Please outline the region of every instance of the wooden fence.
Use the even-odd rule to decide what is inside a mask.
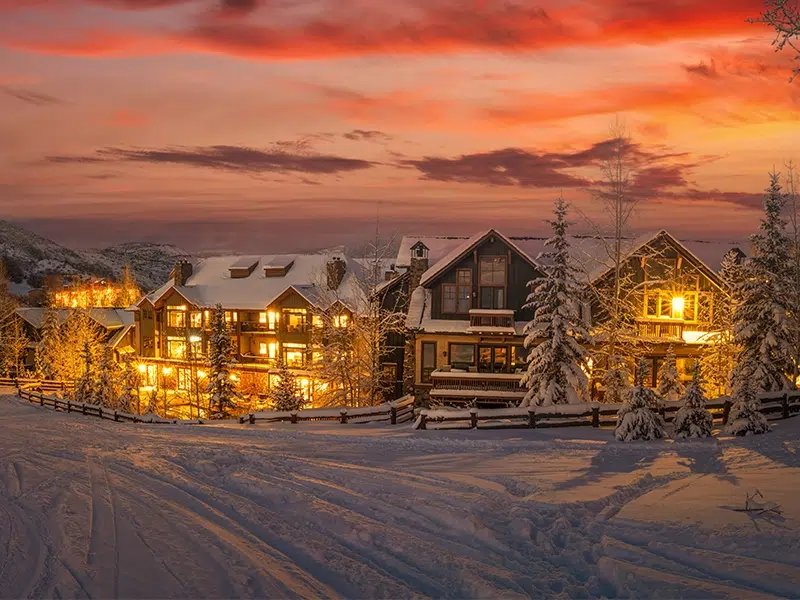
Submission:
[[[63,392],[74,389],[74,382],[36,379],[34,378],[0,378],[0,387],[11,387],[18,388],[21,386],[29,386],[42,391],[51,392],[59,391]]]
[[[444,410],[421,410],[414,424],[414,429],[503,429],[589,426],[597,428],[603,426],[616,426],[618,412],[623,404],[605,404],[593,402],[584,404],[538,407],[525,407],[490,409]],[[785,419],[800,413],[800,391],[761,394],[761,412],[771,419]],[[716,423],[727,424],[732,402],[730,398],[722,397],[705,403]],[[661,414],[667,422],[671,422],[682,405],[680,401],[666,402]]]
[[[34,389],[37,383],[21,384],[18,388],[18,396],[34,404],[72,413],[72,412],[118,422],[148,423],[161,424],[204,424],[201,420],[192,421],[173,419],[165,419],[154,414],[142,415],[135,415],[118,411],[114,409],[105,408],[99,405],[73,401],[56,396],[48,395]]]
[[[344,407],[290,411],[269,411],[252,413],[240,417],[240,422],[254,424],[258,421],[273,422],[285,422],[296,423],[310,421],[337,421],[341,423],[369,423],[384,422],[394,425],[412,421],[414,417],[413,405],[415,400],[412,396],[408,395],[397,400],[371,407],[348,408]]]

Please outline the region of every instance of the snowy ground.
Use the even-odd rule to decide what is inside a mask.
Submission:
[[[313,424],[166,426],[121,424],[45,410],[10,397],[0,399],[0,597],[392,597],[593,597],[800,597],[800,418],[776,423],[774,433],[757,438],[627,444],[613,442],[611,432],[583,429],[496,431],[413,431],[408,427]],[[734,510],[754,487],[785,509],[782,518],[754,517]]]

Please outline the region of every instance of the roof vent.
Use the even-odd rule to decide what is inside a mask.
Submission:
[[[293,266],[296,257],[292,255],[273,256],[264,266],[264,271],[265,277],[284,277]]]
[[[259,260],[258,258],[250,257],[242,257],[236,261],[233,265],[230,266],[230,276],[232,279],[245,278],[249,277],[255,269],[258,264]]]

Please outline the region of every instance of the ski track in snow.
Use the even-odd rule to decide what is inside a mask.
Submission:
[[[205,426],[133,426],[59,413],[3,396],[0,405],[0,597],[178,597],[351,597],[636,597],[755,598],[800,597],[800,505],[791,492],[800,484],[800,463],[797,453],[800,418],[778,424],[774,433],[757,438],[623,444],[613,441],[611,431],[415,432],[406,427],[209,425]],[[775,520],[732,511],[754,485],[783,505],[784,515]]]

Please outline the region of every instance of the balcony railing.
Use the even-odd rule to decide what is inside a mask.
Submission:
[[[269,323],[262,323],[255,321],[240,321],[241,332],[275,332],[275,329],[270,327]]]
[[[523,374],[519,373],[478,373],[454,371],[443,371],[437,370],[431,373],[432,388],[430,394],[435,397],[467,401],[475,398],[487,402],[516,403],[524,397],[526,390],[519,385]]]
[[[472,309],[469,311],[470,319],[470,325],[469,330],[477,332],[489,332],[514,333],[514,310],[508,310]]]
[[[683,337],[684,322],[681,320],[659,319],[645,320],[636,320],[636,328],[637,336],[644,338],[663,339],[676,340],[680,341]]]

